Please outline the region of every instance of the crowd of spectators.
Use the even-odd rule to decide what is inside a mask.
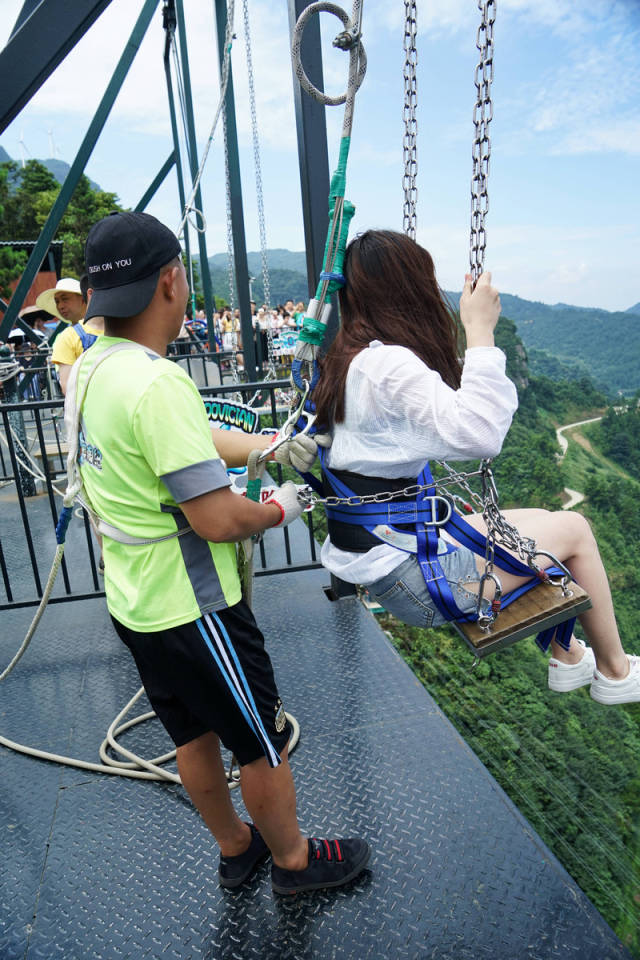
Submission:
[[[24,324],[29,327],[31,334],[27,333],[21,326],[17,325],[11,329],[5,342],[0,341],[0,346],[5,347],[1,360],[7,376],[11,373],[12,361],[19,365],[16,383],[19,393],[16,397],[16,388],[5,391],[4,378],[0,379],[0,397],[5,400],[36,400],[59,395],[53,372],[50,366],[50,350],[48,337],[58,323],[48,312],[34,305],[23,309],[19,315]],[[34,373],[23,390],[18,389],[21,383],[26,383],[28,373]]]
[[[9,349],[3,361],[16,360],[20,367],[17,378],[19,400],[37,400],[62,396],[71,364],[82,351],[87,341],[74,332],[78,323],[84,328],[83,310],[76,316],[63,316],[58,310],[67,309],[67,305],[58,306],[58,301],[66,296],[70,300],[77,300],[84,308],[91,291],[79,289],[84,277],[79,281],[65,277],[53,288],[40,295],[37,304],[23,309],[18,316],[32,329],[32,338],[18,324],[11,330],[4,345]],[[197,309],[194,317],[190,304],[178,337],[169,348],[169,353],[179,357],[199,353],[228,353],[235,357],[239,371],[243,368],[240,310],[225,306],[213,313],[214,342],[209,344],[209,331],[205,310]],[[259,360],[266,364],[271,360],[285,367],[293,355],[296,339],[305,317],[305,304],[291,299],[272,307],[251,302],[252,326]],[[92,320],[85,332],[90,342],[103,331],[101,325]],[[48,340],[63,319],[70,327],[58,333],[52,348]],[[74,297],[75,290],[61,293],[58,287],[66,283],[77,285],[78,295]],[[0,399],[6,399],[6,393],[0,381]],[[223,361],[223,369],[229,369],[230,361]],[[49,310],[42,308],[43,297]]]
[[[204,310],[197,310],[193,317],[190,305],[180,333],[170,350],[179,356],[200,352],[223,352],[237,355],[239,368],[242,369],[242,335],[240,309],[224,306],[213,313],[214,344],[210,344],[207,320]],[[297,337],[305,316],[305,304],[299,301],[288,300],[283,304],[272,307],[263,305],[258,308],[255,301],[251,301],[252,328],[259,358],[267,362],[272,354],[278,363],[285,363],[293,354]]]

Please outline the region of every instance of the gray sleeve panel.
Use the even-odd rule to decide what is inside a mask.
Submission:
[[[160,477],[171,495],[177,503],[183,502],[206,493],[229,486],[230,482],[223,461],[211,458],[168,473]]]
[[[191,530],[178,538],[178,542],[187,573],[201,614],[222,609],[227,605],[208,542]],[[178,529],[183,529],[188,525],[188,521],[180,509],[166,505],[161,505],[162,512],[173,514]]]

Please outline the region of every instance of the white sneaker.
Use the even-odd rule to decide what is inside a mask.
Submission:
[[[605,677],[596,669],[590,692],[593,699],[600,703],[609,704],[640,702],[640,657],[628,655],[630,667],[628,675],[621,680],[613,680]]]
[[[549,661],[548,668],[548,687],[555,692],[568,692],[589,684],[594,680],[595,664],[595,658],[592,649],[586,646],[582,640],[576,638],[577,642],[584,648],[584,655],[578,663],[572,664],[566,664],[552,657]]]

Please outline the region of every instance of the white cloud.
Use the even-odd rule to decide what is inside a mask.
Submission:
[[[592,228],[568,229],[552,225],[544,226],[525,222],[490,226],[485,268],[491,271],[493,283],[503,292],[549,303],[564,302],[580,306],[601,307],[612,310],[623,310],[638,301],[637,275],[628,272],[628,251],[638,247],[640,236],[635,225],[619,223],[608,226],[596,225]],[[468,262],[469,232],[465,227],[435,221],[424,226],[419,224],[417,240],[433,254],[438,281],[444,289],[460,291]],[[601,282],[604,275],[607,281],[605,293]]]
[[[615,155],[640,153],[640,5],[634,0],[499,0],[496,27],[496,74],[488,253],[500,287],[532,298],[606,305],[619,297],[618,306],[639,300],[633,251],[639,238],[611,222],[637,219],[637,194],[627,166]],[[432,0],[418,4],[419,52],[419,237],[434,254],[440,281],[447,288],[458,288],[468,262],[469,114],[473,92],[471,72],[479,13],[473,0]],[[370,69],[357,101],[347,194],[358,205],[354,231],[370,226],[402,226],[402,2],[365,0],[363,28]],[[288,21],[285,0],[250,0],[252,46],[269,245],[301,249],[302,237]],[[52,126],[61,157],[71,161],[109,80],[141,7],[127,0],[114,0],[0,141],[16,157],[21,126],[32,155],[46,156],[46,131]],[[135,204],[172,147],[162,60],[164,41],[160,5],[89,164],[89,174],[106,189],[116,189],[125,204]],[[191,0],[185,5],[198,147],[201,153],[217,103],[219,86],[215,26],[210,0]],[[233,67],[248,246],[257,247],[250,117],[241,3],[237,0]],[[586,154],[602,154],[601,174],[616,184],[608,205],[600,204],[597,228],[588,234],[566,227],[583,220],[584,198],[571,180],[571,161],[537,163],[537,157]],[[214,142],[203,185],[210,250],[224,250],[226,239],[221,130]],[[332,92],[344,90],[347,56],[330,48],[339,21],[325,13],[321,16],[326,87]],[[526,210],[524,192],[545,204],[546,227],[508,226],[515,204]],[[177,225],[179,214],[173,172],[149,209],[167,223]],[[329,166],[335,165],[344,109],[328,108]],[[561,214],[546,200],[549,177],[567,177],[567,183],[551,182],[562,197]],[[23,0],[2,0],[3,20],[9,31]],[[501,197],[513,197],[512,203],[492,203]]]
[[[31,115],[65,114],[88,117],[94,112],[112,74],[126,39],[132,30],[139,8],[127,0],[114,0],[33,98],[27,109]],[[291,71],[288,44],[288,27],[285,8],[279,11],[264,1],[251,4],[252,53],[258,118],[270,117],[263,125],[264,142],[290,149],[295,143],[295,132],[292,128],[293,106]],[[163,63],[164,35],[159,7],[149,27],[114,106],[109,122],[126,122],[128,130],[151,135],[171,136]],[[218,103],[219,89],[216,37],[211,5],[207,3],[191,3],[188,10],[187,40],[196,126],[199,138],[206,138]],[[248,85],[241,4],[236,4],[235,40],[232,55],[239,136],[250,137],[250,114],[248,108]],[[177,99],[177,84],[173,70],[174,93]]]
[[[548,276],[548,284],[555,285],[562,285],[570,288],[583,283],[587,277],[590,269],[588,264],[583,261],[577,262],[573,261],[557,263],[555,267]]]
[[[587,6],[568,9],[566,2],[559,2],[554,14],[554,4],[542,4],[529,12],[534,19],[547,17],[548,23],[561,37],[557,58],[539,69],[539,73],[520,83],[502,103],[503,125],[511,152],[522,152],[534,148],[551,155],[609,152],[640,153],[640,59],[638,52],[640,41],[640,8],[612,0],[601,0]],[[515,9],[525,0],[504,0],[508,7]]]
[[[565,134],[550,150],[551,154],[560,155],[614,152],[640,155],[640,117],[621,118],[601,122],[589,128],[575,129]]]

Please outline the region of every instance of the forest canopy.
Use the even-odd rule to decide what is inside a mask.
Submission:
[[[62,187],[51,173],[39,160],[30,159],[22,169],[13,161],[0,164],[0,238],[4,241],[36,241]],[[78,277],[84,272],[84,242],[90,228],[95,222],[113,211],[122,209],[115,193],[93,188],[88,178],[82,174],[53,239],[64,241],[62,274]],[[19,278],[27,260],[27,254],[4,247],[0,254],[0,286],[4,296],[9,296],[9,283]]]

